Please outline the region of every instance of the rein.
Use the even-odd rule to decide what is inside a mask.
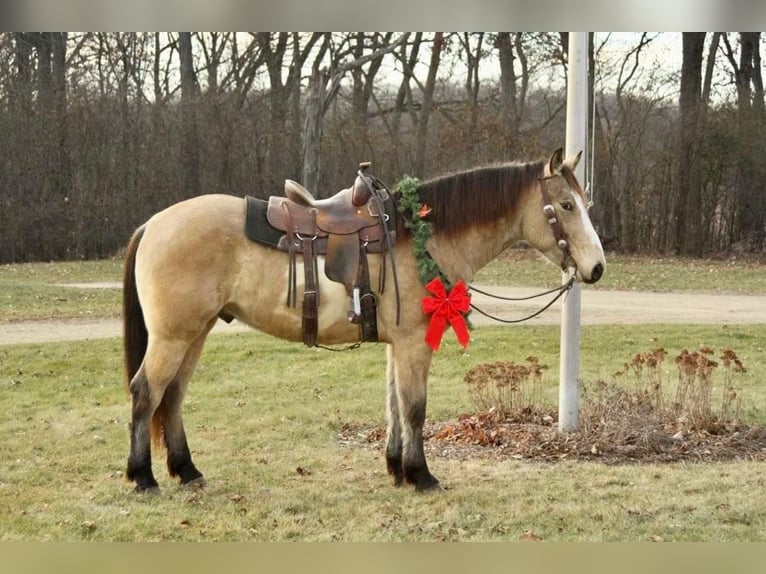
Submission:
[[[398,326],[400,322],[400,299],[398,277],[393,243],[387,223],[389,217],[394,217],[396,213],[387,214],[383,204],[384,198],[392,197],[387,187],[381,180],[374,176],[365,174],[361,168],[357,173],[361,178],[370,194],[377,210],[381,228],[385,242],[385,250],[381,258],[382,270],[380,274],[379,285],[379,291],[382,295],[384,289],[386,270],[386,260],[385,256],[387,252],[391,260],[392,272],[394,284],[396,307],[396,325]]]
[[[574,283],[574,275],[563,285],[534,295],[523,297],[508,297],[496,295],[479,289],[472,285],[469,285],[469,289],[489,297],[500,300],[511,301],[523,301],[533,299],[554,293],[557,293],[547,304],[537,311],[528,316],[518,319],[505,319],[497,317],[482,310],[472,303],[469,305],[472,309],[491,319],[502,323],[511,324],[520,323],[531,319],[541,314],[549,308],[566,292],[570,290]]]

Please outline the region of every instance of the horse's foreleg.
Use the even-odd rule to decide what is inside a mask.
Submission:
[[[388,473],[394,477],[395,485],[400,486],[405,478],[402,463],[402,434],[400,421],[399,402],[397,390],[392,347],[389,343],[387,347],[387,358],[386,381],[387,385],[386,408],[387,430],[386,458]]]
[[[167,467],[171,477],[179,477],[181,484],[192,484],[196,486],[204,486],[204,479],[202,474],[193,464],[184,428],[181,411],[188,383],[198,363],[208,333],[217,320],[213,319],[205,330],[195,341],[188,350],[176,377],[166,390],[159,408],[164,439],[167,449]]]
[[[431,353],[419,339],[418,341],[405,341],[395,344],[393,350],[394,373],[398,402],[402,447],[402,473],[406,482],[414,485],[418,491],[439,488],[439,482],[429,471],[426,461],[423,444],[423,428],[426,413],[427,381],[431,358]]]

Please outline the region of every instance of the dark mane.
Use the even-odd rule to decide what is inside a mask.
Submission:
[[[494,221],[502,214],[512,215],[524,190],[535,184],[543,172],[544,161],[526,163],[513,163],[481,167],[470,170],[442,176],[420,183],[418,190],[420,201],[433,209],[427,220],[432,223],[434,232],[449,235],[472,225],[480,225]]]

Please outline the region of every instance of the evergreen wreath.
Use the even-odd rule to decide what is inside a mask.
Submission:
[[[438,276],[447,288],[451,288],[451,283],[427,250],[427,242],[433,233],[432,224],[425,219],[431,211],[430,207],[421,202],[418,193],[419,179],[414,177],[406,176],[397,183],[396,187],[400,193],[400,199],[398,203],[398,209],[402,215],[405,227],[411,232],[413,240],[413,253],[419,273],[421,284],[425,285]]]
[[[419,273],[420,283],[425,286],[435,278],[439,278],[448,292],[453,288],[452,284],[428,251],[427,242],[433,231],[432,224],[425,218],[431,213],[431,209],[428,205],[421,202],[418,193],[419,181],[416,177],[406,176],[395,185],[400,194],[400,198],[397,205],[398,211],[402,214],[405,227],[412,233],[413,243],[413,253]],[[473,325],[469,317],[472,311],[469,309],[463,314],[468,330],[473,330]]]

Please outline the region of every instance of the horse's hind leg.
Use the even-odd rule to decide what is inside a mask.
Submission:
[[[136,491],[158,491],[158,485],[153,475],[151,465],[151,452],[150,427],[152,415],[158,401],[152,398],[143,365],[141,367],[131,381],[129,387],[132,399],[132,415],[130,427],[130,452],[127,465],[126,474],[127,479],[136,482]]]
[[[184,428],[181,411],[182,404],[189,381],[199,361],[207,335],[217,320],[213,319],[202,334],[192,343],[176,376],[166,390],[159,407],[158,412],[163,430],[163,435],[167,451],[167,467],[171,477],[179,477],[181,484],[185,485],[204,486],[204,479],[202,474],[193,463]]]
[[[423,444],[423,427],[425,420],[427,392],[427,381],[431,358],[431,352],[421,340],[405,340],[394,343],[392,352],[401,434],[402,451],[401,458],[401,471],[406,482],[415,486],[420,491],[439,488],[439,481],[430,473],[426,461]],[[395,463],[395,458],[397,447],[396,442],[388,442],[392,447],[392,458],[388,458],[389,452],[387,447],[387,460],[389,464]]]
[[[129,385],[132,401],[132,410],[130,451],[126,473],[127,479],[135,481],[137,491],[158,491],[158,485],[152,473],[151,458],[151,426],[153,415],[160,404],[166,389],[176,375],[189,347],[188,343],[181,341],[171,341],[156,340],[150,341],[143,363]]]
[[[386,403],[387,435],[386,458],[388,473],[393,476],[395,485],[399,486],[403,483],[404,477],[402,462],[402,434],[400,420],[399,404],[394,365],[392,346],[387,344],[387,365],[386,376],[387,388]]]

